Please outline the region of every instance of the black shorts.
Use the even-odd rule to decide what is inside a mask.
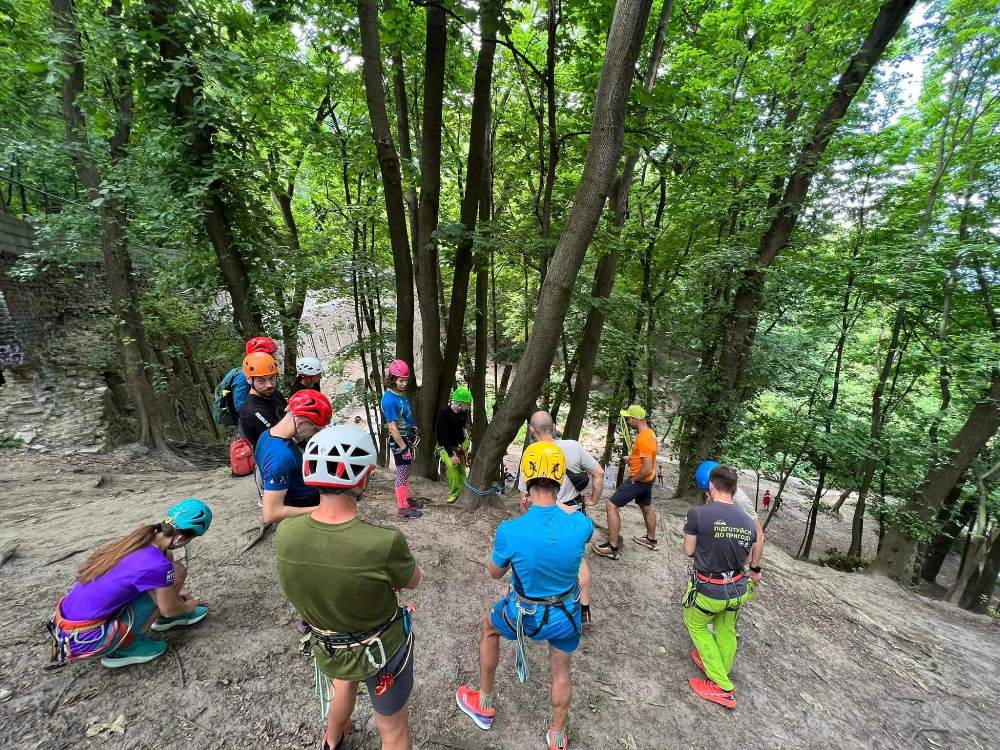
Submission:
[[[364,680],[375,713],[385,716],[393,715],[404,707],[410,696],[413,686],[413,661],[414,641],[413,637],[408,637],[397,653],[388,660],[384,670],[394,675],[392,686],[381,695],[375,695],[379,682],[379,675]]]
[[[652,490],[654,483],[653,479],[647,482],[637,482],[628,477],[616,490],[610,499],[610,502],[617,507],[621,508],[634,500],[639,507],[649,507],[652,502]]]

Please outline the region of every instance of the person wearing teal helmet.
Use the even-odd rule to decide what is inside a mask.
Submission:
[[[435,432],[438,445],[438,454],[447,476],[449,484],[448,503],[454,503],[464,490],[466,475],[467,453],[469,445],[466,432],[473,401],[471,392],[465,387],[459,387],[454,390],[449,404],[438,411],[435,423]]]
[[[148,630],[163,631],[200,622],[209,610],[184,589],[187,572],[185,566],[173,559],[173,553],[207,531],[212,519],[211,509],[204,502],[191,498],[174,505],[160,523],[141,526],[130,534],[98,549],[79,570],[76,583],[58,603],[48,627],[54,641],[52,652],[53,661],[62,662],[98,657],[106,668],[116,668],[153,661],[165,652],[168,644],[146,637]]]

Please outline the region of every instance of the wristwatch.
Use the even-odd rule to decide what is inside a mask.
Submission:
[[[759,574],[762,570],[761,566],[752,566],[752,565],[748,567],[750,571]]]

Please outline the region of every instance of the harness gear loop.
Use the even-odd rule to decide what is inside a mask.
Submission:
[[[60,666],[66,663],[104,654],[110,650],[112,644],[120,645],[126,643],[132,632],[135,622],[134,612],[127,606],[108,618],[82,621],[73,621],[64,617],[61,612],[62,599],[60,599],[51,618],[46,624],[46,628],[53,640],[50,650],[50,664]],[[82,646],[83,653],[74,656],[72,650],[73,645]]]
[[[579,631],[575,620],[566,606],[565,601],[577,602],[580,596],[580,590],[576,583],[567,591],[557,596],[542,598],[533,598],[521,593],[513,583],[517,578],[512,565],[512,586],[505,599],[509,599],[513,594],[516,613],[515,622],[511,622],[507,612],[506,601],[501,610],[503,618],[508,627],[515,632],[516,668],[518,679],[521,684],[526,684],[530,671],[525,646],[526,638],[533,638],[548,624],[550,609],[554,607],[560,610],[571,624],[574,630],[574,634],[578,635]],[[544,608],[540,621],[532,632],[525,632],[524,617],[537,615],[539,606]]]

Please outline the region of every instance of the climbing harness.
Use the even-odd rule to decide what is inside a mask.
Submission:
[[[529,667],[525,649],[526,638],[534,638],[545,626],[548,622],[551,608],[555,607],[562,612],[573,627],[575,635],[579,635],[579,630],[575,621],[566,605],[567,600],[574,604],[579,600],[580,590],[576,582],[567,592],[552,597],[538,598],[530,597],[524,594],[515,570],[512,565],[512,582],[511,589],[501,602],[501,612],[506,625],[516,633],[516,670],[520,684],[526,683],[529,675]],[[524,621],[525,616],[531,617],[537,614],[540,607],[544,609],[537,625],[532,632],[526,632]],[[507,605],[513,595],[516,617],[513,623],[507,611]]]
[[[740,601],[741,595],[735,584],[745,577],[745,572],[741,570],[708,573],[699,571],[691,566],[689,584],[683,603],[685,607],[693,607],[707,615],[714,616],[720,613],[704,608],[697,603],[697,597],[699,593],[705,594],[700,590],[703,584],[722,585],[726,598],[726,607],[723,611],[732,611],[737,613],[737,618],[742,606]],[[736,595],[730,597],[730,592]]]
[[[126,607],[111,618],[94,619],[82,621],[73,621],[63,617],[61,611],[62,599],[60,599],[51,618],[46,626],[52,640],[50,666],[62,666],[66,663],[101,655],[121,646],[127,644],[134,626],[134,614],[130,607]],[[75,645],[77,653],[72,652]]]

